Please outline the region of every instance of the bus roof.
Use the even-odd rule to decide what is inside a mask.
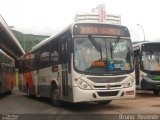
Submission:
[[[133,49],[133,50],[137,50],[138,48],[141,49],[141,46],[145,44],[160,44],[160,42],[154,42],[144,41],[140,41],[142,42],[137,42],[137,43],[132,45]]]
[[[32,52],[36,50],[46,44],[50,41],[51,41],[56,38],[63,33],[64,33],[71,29],[71,25],[67,27],[63,30],[60,31],[62,32],[58,32],[53,35],[50,37],[45,39],[38,44],[33,47],[30,52]]]
[[[150,42],[148,41],[135,41],[137,42],[132,42],[132,47],[135,48],[133,47],[138,47],[139,45],[139,48],[142,44]]]

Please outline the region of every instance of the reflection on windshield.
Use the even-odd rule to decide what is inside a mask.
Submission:
[[[74,41],[74,65],[76,69],[82,72],[94,73],[101,74],[109,74],[120,73],[133,70],[133,54],[130,40],[122,39],[120,38],[117,43],[117,39],[115,38],[107,38],[101,37],[97,38],[93,37],[91,43],[91,39],[87,38],[75,38]],[[96,41],[96,45],[100,47],[100,50],[95,47],[95,43]]]
[[[153,71],[160,71],[160,52],[153,51],[155,52],[151,51],[143,51],[142,54],[142,63],[144,70]]]

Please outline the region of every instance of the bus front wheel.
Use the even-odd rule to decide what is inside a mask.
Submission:
[[[58,90],[52,90],[51,93],[50,97],[51,101],[51,103],[55,106],[61,106],[61,103],[59,94]]]

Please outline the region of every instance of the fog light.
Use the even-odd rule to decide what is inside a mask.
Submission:
[[[73,79],[76,81],[78,81],[78,78]]]
[[[127,83],[128,88],[130,85],[130,83]]]
[[[93,98],[96,98],[96,94],[94,92],[93,94]]]

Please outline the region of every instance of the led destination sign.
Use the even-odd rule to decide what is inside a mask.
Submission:
[[[93,34],[108,35],[124,35],[123,31],[120,30],[122,29],[108,28],[104,28],[90,27],[84,27],[86,26],[80,28],[80,34]]]
[[[96,35],[111,36],[115,36],[124,37],[128,37],[130,36],[127,28],[122,26],[111,25],[105,24],[94,24],[80,23],[82,24],[78,24],[74,26],[73,34],[76,35]]]

